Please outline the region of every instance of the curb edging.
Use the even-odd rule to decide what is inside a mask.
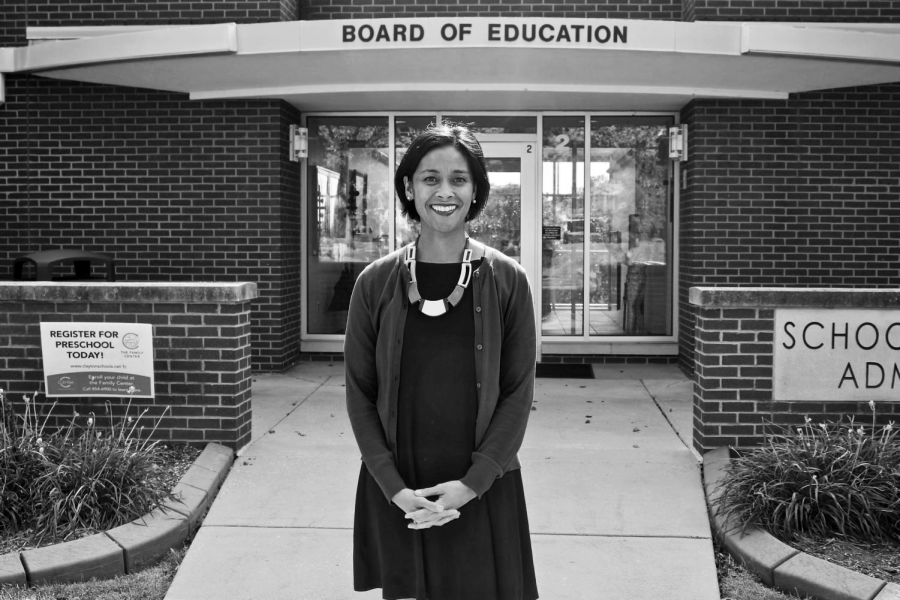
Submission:
[[[731,458],[729,447],[721,447],[703,454],[704,488],[709,512],[715,533],[729,553],[757,575],[767,585],[789,593],[793,593],[819,600],[900,600],[900,585],[871,577],[804,553],[785,544],[767,532],[749,525],[741,534],[740,525],[733,517],[727,518],[720,514],[717,505],[721,494],[720,485]]]
[[[171,549],[181,546],[197,529],[205,511],[212,503],[234,461],[234,450],[217,443],[208,443],[204,449],[172,491],[176,497],[167,501],[147,515],[111,530],[68,542],[45,547],[0,555],[0,584],[28,585],[85,581],[92,578],[107,579],[132,572],[155,563]]]

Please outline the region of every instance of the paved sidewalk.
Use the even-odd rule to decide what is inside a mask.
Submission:
[[[537,379],[533,413],[520,455],[531,529],[539,593],[547,600],[719,600],[710,530],[697,457],[689,448],[692,417],[691,384],[675,366],[595,365],[596,380]],[[243,449],[196,537],[165,600],[245,599],[380,600],[380,590],[356,594],[352,589],[352,518],[360,458],[344,408],[343,364],[302,364],[284,373],[255,375],[253,386],[253,431],[251,444]]]

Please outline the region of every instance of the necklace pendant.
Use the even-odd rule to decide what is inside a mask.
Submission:
[[[428,316],[433,317],[440,316],[448,312],[447,301],[445,300],[432,300],[420,299],[419,306],[420,312]]]
[[[416,245],[407,246],[405,263],[409,271],[410,279],[407,289],[408,300],[411,305],[418,303],[419,311],[426,316],[433,317],[441,316],[445,314],[460,302],[471,279],[473,271],[471,261],[474,253],[468,246],[469,241],[467,235],[460,275],[457,285],[449,297],[441,300],[427,300],[422,298],[418,289],[416,271]]]

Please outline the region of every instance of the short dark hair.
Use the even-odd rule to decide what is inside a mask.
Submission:
[[[404,178],[408,177],[410,181],[424,156],[435,149],[451,146],[460,151],[465,159],[473,179],[476,192],[475,197],[466,216],[466,221],[470,221],[479,215],[486,205],[491,187],[487,175],[487,168],[481,146],[471,131],[463,125],[451,123],[431,124],[412,142],[397,168],[394,180],[395,190],[399,200],[402,214],[418,222],[420,217],[415,207],[415,203],[407,197]]]

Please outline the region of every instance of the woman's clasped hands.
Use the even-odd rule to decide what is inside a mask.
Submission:
[[[392,499],[393,503],[403,510],[406,518],[413,521],[407,526],[411,529],[425,529],[435,526],[441,526],[460,517],[460,513],[458,509],[476,496],[475,492],[459,480],[439,484],[433,487],[416,490],[406,488],[397,493]],[[427,498],[436,496],[439,498],[433,502]]]

